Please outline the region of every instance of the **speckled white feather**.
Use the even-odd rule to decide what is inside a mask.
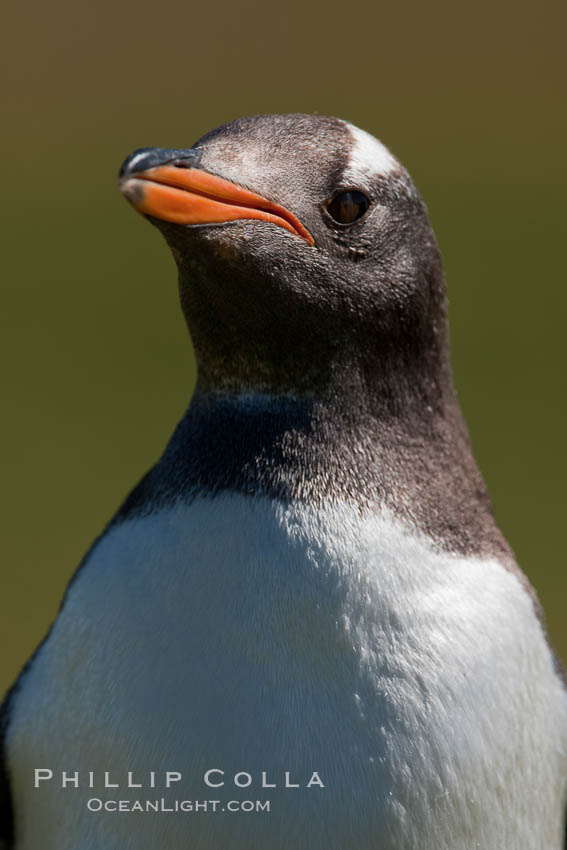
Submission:
[[[114,526],[101,540],[75,581],[50,637],[28,671],[16,700],[6,745],[13,782],[19,850],[210,850],[279,850],[308,847],[312,850],[505,850],[560,850],[567,777],[567,700],[531,601],[516,577],[496,561],[449,555],[387,514],[365,516],[349,505],[319,510],[224,494]],[[270,814],[96,814],[86,810],[87,797],[117,798],[272,799]],[[35,767],[95,774],[175,770],[184,773],[183,790],[108,791],[56,787],[55,782],[32,788]],[[252,789],[206,789],[201,778],[206,768],[250,771],[256,779]],[[303,783],[316,769],[326,788],[261,790],[258,779],[262,770],[283,780],[284,770]]]
[[[343,175],[343,184],[351,182],[355,185],[362,179],[371,179],[381,175],[385,176],[394,171],[402,171],[402,166],[391,153],[380,141],[370,134],[352,124],[345,122],[354,141],[353,147],[350,153],[349,161]]]

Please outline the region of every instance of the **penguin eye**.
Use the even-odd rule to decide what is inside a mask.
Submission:
[[[358,190],[349,190],[340,193],[331,200],[327,206],[327,210],[332,219],[339,224],[347,225],[352,223],[362,217],[369,207],[369,200],[367,196]]]

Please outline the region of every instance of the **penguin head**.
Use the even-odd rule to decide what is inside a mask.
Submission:
[[[439,253],[424,204],[407,171],[379,141],[345,121],[329,117],[297,114],[259,116],[237,120],[209,132],[190,149],[141,149],[130,155],[120,170],[121,192],[164,234],[178,266],[181,301],[195,349],[201,381],[217,390],[301,394],[335,390],[355,380],[384,394],[391,379],[407,391],[438,394],[442,381],[430,377],[442,371],[446,360],[445,291]]]

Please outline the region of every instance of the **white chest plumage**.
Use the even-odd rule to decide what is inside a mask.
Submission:
[[[49,638],[29,670],[16,697],[7,743],[16,814],[17,850],[156,850],[159,846],[174,850],[279,850],[285,848],[381,850],[560,850],[567,775],[567,698],[553,670],[552,659],[530,599],[515,577],[497,562],[445,554],[386,514],[364,517],[352,506],[320,510],[225,494],[213,500],[203,499],[116,526],[102,539],[76,579]],[[88,811],[87,799],[221,800],[221,810],[166,813]],[[271,800],[270,812],[222,812],[228,800]],[[224,770],[226,786],[213,789],[202,782],[206,769]],[[55,779],[32,788],[35,768],[52,769]],[[61,772],[79,772],[79,787],[61,788]],[[179,771],[184,779],[168,790],[163,787],[164,771]],[[240,770],[253,776],[251,785],[239,790],[231,781]],[[104,770],[120,788],[102,789]],[[128,770],[142,789],[126,789]],[[305,787],[315,770],[324,784]]]

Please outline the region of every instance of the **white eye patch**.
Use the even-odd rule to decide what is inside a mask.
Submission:
[[[350,153],[349,162],[343,174],[343,181],[345,185],[351,183],[355,185],[378,176],[402,170],[401,165],[390,152],[381,142],[365,131],[345,121],[353,140],[353,146]]]

